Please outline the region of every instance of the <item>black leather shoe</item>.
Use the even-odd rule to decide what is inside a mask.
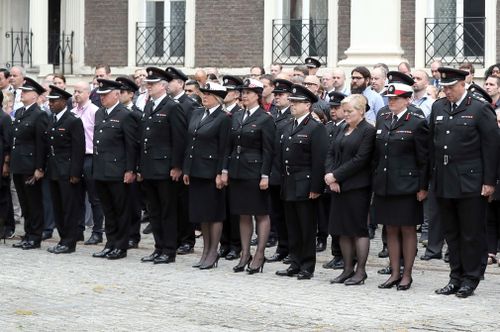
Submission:
[[[323,263],[323,268],[328,269],[333,269],[335,270],[344,268],[344,262],[341,256],[335,256],[333,259],[328,262],[324,264]]]
[[[460,298],[466,298],[474,294],[474,288],[470,286],[466,285],[464,285],[459,288],[455,295]]]
[[[147,256],[141,258],[141,262],[153,262],[155,258],[156,258],[161,255],[161,251],[157,250],[156,249],[153,253]]]
[[[26,241],[24,245],[22,247],[23,250],[28,250],[40,248],[40,242],[36,241]]]
[[[398,285],[400,283],[401,279],[399,279],[401,278],[390,281],[387,281],[383,283],[378,285],[378,288],[383,289],[389,289],[393,287]]]
[[[407,284],[398,284],[397,289],[399,291],[404,291],[408,290],[411,286],[413,281],[413,279],[411,278],[409,283]]]
[[[368,228],[369,234],[369,239],[374,239],[375,233],[375,229],[374,229],[370,227]]]
[[[80,232],[77,238],[77,242],[82,241],[84,241],[84,233],[82,232]]]
[[[377,271],[378,274],[387,275],[391,274],[392,272],[392,268],[389,266],[386,267]]]
[[[253,239],[252,239],[250,243],[251,246],[256,246],[258,243],[258,237],[257,237]]]
[[[228,248],[220,247],[218,253],[219,256],[221,257],[225,257],[229,254],[230,250],[230,248]]]
[[[128,249],[136,249],[138,248],[138,244],[139,242],[133,240],[129,240],[128,243]]]
[[[266,259],[268,263],[269,262],[278,262],[283,260],[286,256],[287,255],[281,254],[276,252],[270,257]]]
[[[364,283],[367,278],[367,274],[366,273],[361,277],[363,278],[356,278],[355,275],[352,277],[346,280],[345,279],[344,285],[349,286],[356,285],[360,285],[364,284]]]
[[[228,254],[225,257],[226,260],[232,260],[240,258],[240,253],[235,251],[236,250],[230,250]]]
[[[51,231],[43,231],[42,234],[41,240],[43,241],[49,239],[51,239],[53,235],[53,232]]]
[[[149,224],[144,228],[142,233],[145,234],[151,234],[152,232],[152,227],[151,223],[147,223]]]
[[[114,250],[107,254],[106,258],[110,260],[115,260],[125,258],[127,255],[127,250],[121,249],[114,249]]]
[[[307,280],[311,279],[314,275],[313,273],[306,271],[300,271],[297,275],[297,279],[300,280]]]
[[[162,254],[160,255],[154,259],[153,263],[156,264],[166,264],[175,262],[175,256],[166,254]]]
[[[290,255],[288,255],[284,258],[283,259],[282,263],[288,265],[292,263],[292,260]]]
[[[24,240],[22,240],[19,242],[12,244],[12,247],[17,248],[22,248],[27,241],[23,239]]]
[[[184,244],[180,246],[179,246],[177,250],[177,254],[180,255],[184,255],[189,254],[194,252],[194,248],[190,245],[188,244]]]
[[[294,268],[290,267],[285,270],[282,270],[276,271],[276,275],[281,276],[285,276],[292,277],[298,275],[300,271],[299,270],[299,269]]]
[[[55,253],[56,248],[60,245],[58,244],[55,246],[54,246],[47,248],[47,251],[50,253]]]
[[[102,234],[98,233],[92,233],[89,239],[83,243],[85,244],[83,245],[95,245],[103,242]]]
[[[388,250],[386,246],[383,246],[383,249],[378,253],[378,257],[381,258],[387,258],[389,255]]]
[[[316,245],[316,252],[321,252],[325,250],[326,250],[326,242],[320,241],[318,241]]]
[[[444,261],[445,263],[449,263],[450,261],[449,257],[449,253],[447,252],[446,252],[444,257]]]
[[[277,245],[277,239],[275,238],[269,238],[266,244],[267,249],[268,248],[273,247]]]
[[[343,273],[335,278],[330,280],[331,285],[332,284],[339,283],[344,283],[345,281],[353,276],[355,272],[353,270],[352,272],[347,274],[343,274]]]
[[[57,245],[54,249],[54,254],[66,254],[75,252],[75,247],[71,247],[64,245]]]
[[[92,256],[96,258],[106,258],[108,254],[112,252],[114,250],[110,248],[104,248],[102,251],[94,253]]]
[[[441,254],[429,255],[425,254],[421,256],[420,259],[426,261],[434,259],[441,259],[442,257],[442,255]]]
[[[447,285],[442,288],[435,290],[435,293],[441,295],[449,295],[457,293],[460,287],[454,284],[450,283],[447,284]]]

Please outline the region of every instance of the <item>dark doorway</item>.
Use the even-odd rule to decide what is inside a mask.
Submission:
[[[49,0],[48,3],[49,8],[48,9],[48,63],[58,66],[60,63],[60,24],[61,0]]]
[[[465,56],[484,56],[485,28],[485,0],[464,0],[464,11],[463,15],[464,19],[464,52]]]

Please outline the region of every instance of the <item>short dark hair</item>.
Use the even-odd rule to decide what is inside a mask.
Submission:
[[[459,67],[459,69],[463,70],[467,70],[472,74],[476,73],[475,72],[475,70],[473,64],[469,62],[463,62]]]
[[[57,74],[52,75],[55,77],[53,78],[57,78],[61,79],[66,85],[66,79],[64,75],[62,74],[57,73]]]
[[[282,69],[282,65],[279,63],[272,63],[271,66],[277,66],[281,69],[280,70]]]
[[[268,80],[272,85],[273,80],[273,76],[269,74],[265,74],[261,76],[260,79],[260,80],[264,79]]]
[[[0,72],[4,74],[5,79],[8,79],[10,76],[10,71],[6,68],[0,68]]]
[[[264,75],[265,73],[265,69],[261,66],[252,66],[250,69],[250,71],[255,68],[258,68],[260,71],[260,75]]]
[[[309,76],[309,71],[307,67],[304,65],[298,65],[293,68],[294,71],[299,71],[303,73],[303,74],[307,76],[308,74]]]
[[[496,83],[499,88],[500,86],[500,77],[494,75],[490,75],[486,77],[486,80],[491,77],[492,78],[496,80]]]
[[[400,63],[399,62],[398,68],[398,70],[400,66],[404,66],[408,71],[411,71],[411,68],[409,63],[404,61]]]
[[[95,68],[96,70],[100,68],[104,68],[106,73],[106,74],[110,74],[111,72],[110,66],[107,64],[97,64]]]
[[[367,79],[371,78],[371,74],[368,68],[364,66],[357,66],[359,67],[355,67],[351,72],[351,76],[354,72],[358,72],[359,73],[366,79],[369,78]]]
[[[200,87],[200,86],[198,82],[199,81],[193,80],[189,80],[185,82],[185,85],[194,85],[198,90]]]

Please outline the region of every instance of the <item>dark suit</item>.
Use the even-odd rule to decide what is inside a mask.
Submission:
[[[450,282],[456,286],[465,285],[476,288],[483,270],[482,261],[486,254],[486,221],[485,214],[487,206],[487,199],[481,195],[482,185],[495,185],[497,177],[498,141],[499,136],[494,113],[491,107],[467,93],[466,97],[454,111],[448,99],[439,99],[433,104],[429,122],[430,122],[432,180],[431,184],[436,194],[441,217],[445,230],[445,237],[449,247],[450,267]]]
[[[178,203],[179,207],[178,214],[178,220],[177,241],[179,246],[186,244],[193,248],[196,242],[195,235],[194,225],[189,222],[189,208],[188,203],[189,199],[188,190],[181,179],[178,184],[179,188],[179,198]],[[182,113],[187,127],[195,111],[200,106],[184,92],[178,99],[173,100],[181,105]]]
[[[269,182],[269,188],[271,200],[271,215],[270,213],[271,224],[277,228],[278,238],[278,246],[276,252],[282,256],[287,256],[289,252],[288,243],[288,230],[287,228],[283,201],[281,198],[281,168],[279,154],[281,136],[286,126],[293,122],[293,117],[291,116],[290,107],[287,107],[284,112],[279,113],[277,107],[273,107],[271,111],[276,126],[275,143],[275,149]]]
[[[44,225],[42,195],[41,181],[37,181],[32,185],[26,184],[27,180],[32,177],[36,169],[44,169],[46,157],[46,149],[45,132],[47,128],[48,118],[47,114],[37,105],[33,104],[27,109],[21,108],[16,111],[16,116],[13,125],[14,134],[11,155],[11,171],[21,207],[25,220],[25,241],[31,241],[40,242]]]
[[[150,206],[150,217],[156,250],[160,251],[165,254],[175,256],[177,245],[178,193],[179,185],[171,181],[170,171],[173,167],[182,169],[187,126],[186,120],[182,113],[181,106],[166,95],[154,110],[152,100],[146,104],[143,117],[140,124],[141,137],[140,142],[140,155],[139,170],[144,180],[143,184]]]
[[[324,125],[314,120],[309,113],[295,129],[291,121],[284,129],[281,137],[280,160],[282,179],[282,198],[285,202],[285,214],[289,240],[289,250],[292,262],[291,268],[313,274],[315,269],[316,255],[316,233],[317,227],[315,218],[310,218],[315,215],[317,200],[308,199],[310,193],[323,193],[324,187],[324,160],[328,147],[328,139]]]
[[[102,106],[99,93],[98,95],[97,92],[97,88],[94,88],[91,92],[89,96],[89,98],[93,104],[94,104],[100,108]]]
[[[94,148],[93,163],[93,176],[96,182],[96,189],[101,201],[105,218],[105,230],[107,239],[106,248],[127,250],[128,246],[130,222],[130,185],[123,182],[125,172],[135,172],[138,152],[137,138],[138,132],[137,124],[129,110],[118,102],[109,115],[104,107],[96,111],[93,144]]]
[[[1,175],[0,182],[0,238],[3,237],[3,231],[8,229],[14,232],[15,226],[15,222],[13,216],[12,200],[10,190],[10,176],[4,177]],[[7,157],[11,155],[12,135],[12,121],[9,115],[3,112],[0,105],[0,163],[2,167]],[[1,227],[5,225],[5,228]]]
[[[74,177],[81,178],[83,173],[83,165],[85,153],[85,139],[83,125],[82,121],[74,116],[67,108],[65,112],[57,122],[51,120],[47,129],[48,154],[47,163],[47,177],[50,182],[50,188],[54,213],[55,223],[61,238],[59,244],[74,248],[76,244],[80,232],[78,228],[80,220],[83,214],[82,208],[84,205],[81,193],[81,182],[70,184],[70,177]]]

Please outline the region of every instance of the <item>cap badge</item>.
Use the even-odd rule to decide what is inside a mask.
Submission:
[[[297,92],[296,88],[293,88],[292,93],[296,94],[295,93]]]
[[[444,78],[446,78],[446,73],[442,72],[444,73],[441,73],[441,77]]]
[[[224,79],[224,83],[227,84],[228,83],[228,79],[226,79],[228,78]]]
[[[153,71],[151,69],[149,72],[150,77],[151,76],[153,75]]]

